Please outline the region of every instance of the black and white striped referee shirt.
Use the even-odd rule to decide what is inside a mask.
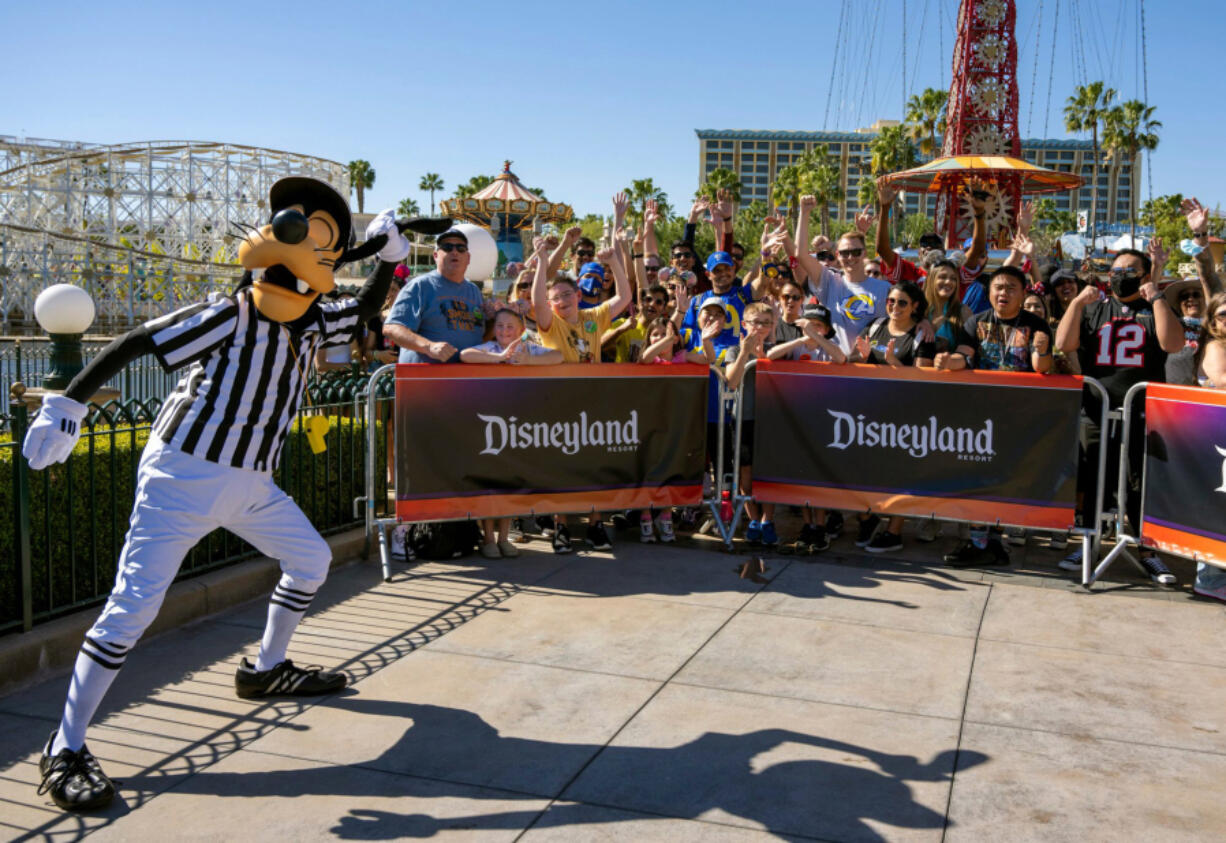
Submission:
[[[258,313],[248,288],[227,297],[193,305],[144,324],[157,358],[168,371],[189,366],[156,419],[152,428],[160,439],[175,449],[223,465],[269,472],[277,466],[281,451],[305,389],[304,380],[319,345],[349,341],[361,323],[357,300],[316,301],[310,312],[319,314],[299,333]]]

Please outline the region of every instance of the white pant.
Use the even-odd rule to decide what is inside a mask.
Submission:
[[[281,560],[282,585],[311,595],[324,582],[331,560],[331,549],[295,503],[274,483],[271,474],[224,466],[169,448],[154,435],[145,448],[138,469],[136,499],[113,590],[103,611],[88,635],[93,640],[131,647],[154,619],[184,557],[198,541],[220,526],[228,529],[266,555]]]

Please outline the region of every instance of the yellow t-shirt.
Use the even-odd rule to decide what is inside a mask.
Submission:
[[[543,346],[558,350],[563,354],[564,362],[573,363],[601,362],[601,336],[609,328],[611,321],[609,301],[593,308],[579,310],[577,324],[571,324],[554,314],[548,330],[537,329]]]
[[[636,319],[634,327],[629,328],[619,336],[614,346],[616,363],[636,363],[640,358],[643,348],[647,345],[646,340],[647,332],[646,327]],[[619,328],[629,317],[616,320],[612,323],[611,328]]]

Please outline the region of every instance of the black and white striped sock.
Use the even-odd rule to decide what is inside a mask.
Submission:
[[[86,637],[77,657],[66,703],[59,729],[50,750],[54,757],[63,747],[78,751],[84,743],[86,730],[103,698],[124,663],[131,647],[110,642],[105,642]]]
[[[307,592],[289,587],[284,576],[276,587],[270,599],[267,621],[255,667],[257,671],[266,671],[284,661],[289,642],[298,624],[314,597],[314,592]]]

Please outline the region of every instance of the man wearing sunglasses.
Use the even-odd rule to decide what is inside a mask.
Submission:
[[[637,315],[633,317],[628,316],[617,320],[602,338],[602,347],[614,347],[614,362],[623,363],[634,363],[638,362],[648,329],[652,322],[661,315],[668,315],[669,307],[668,291],[662,284],[654,283],[648,287],[639,289],[639,305]]]
[[[1163,297],[1180,319],[1184,331],[1185,345],[1183,349],[1166,357],[1165,370],[1167,383],[1191,386],[1198,385],[1196,355],[1199,344],[1199,334],[1203,320],[1206,301],[1201,281],[1197,279],[1185,279],[1172,282],[1163,291]]]
[[[795,256],[799,265],[808,275],[809,292],[831,312],[844,354],[851,353],[851,338],[857,337],[865,326],[886,315],[885,302],[891,286],[885,280],[870,278],[865,274],[866,254],[864,235],[856,229],[842,235],[834,248],[841,274],[796,245],[807,242],[809,218],[818,201],[811,194],[800,198],[795,242],[783,230],[780,235],[788,252]]]
[[[384,337],[400,347],[399,363],[433,363],[458,362],[459,351],[480,344],[484,330],[483,296],[479,287],[464,277],[470,261],[467,237],[462,231],[453,228],[438,236],[434,256],[436,270],[409,280],[395,300],[384,327]]]
[[[1185,344],[1184,328],[1168,301],[1160,294],[1152,275],[1161,275],[1167,256],[1158,237],[1150,240],[1149,255],[1129,248],[1119,252],[1110,269],[1111,295],[1103,301],[1097,286],[1087,286],[1075,297],[1061,319],[1056,334],[1056,345],[1068,354],[1080,350],[1083,373],[1100,381],[1107,391],[1111,409],[1118,411],[1129,388],[1143,381],[1165,383],[1167,355],[1179,352]],[[1122,422],[1113,420],[1108,431],[1101,431],[1096,424],[1101,407],[1087,392],[1087,412],[1092,423],[1087,433],[1086,462],[1080,470],[1086,501],[1094,500],[1098,446],[1107,446],[1107,498],[1114,492],[1122,440]],[[1130,480],[1126,501],[1116,503],[1125,508],[1133,530],[1140,530],[1140,473],[1143,466],[1145,436],[1131,436],[1129,456]],[[1153,551],[1142,552],[1141,562],[1155,583],[1172,586],[1176,579]],[[1067,570],[1081,570],[1081,558],[1079,549],[1059,564]],[[1144,430],[1143,401],[1134,405],[1133,430]]]

